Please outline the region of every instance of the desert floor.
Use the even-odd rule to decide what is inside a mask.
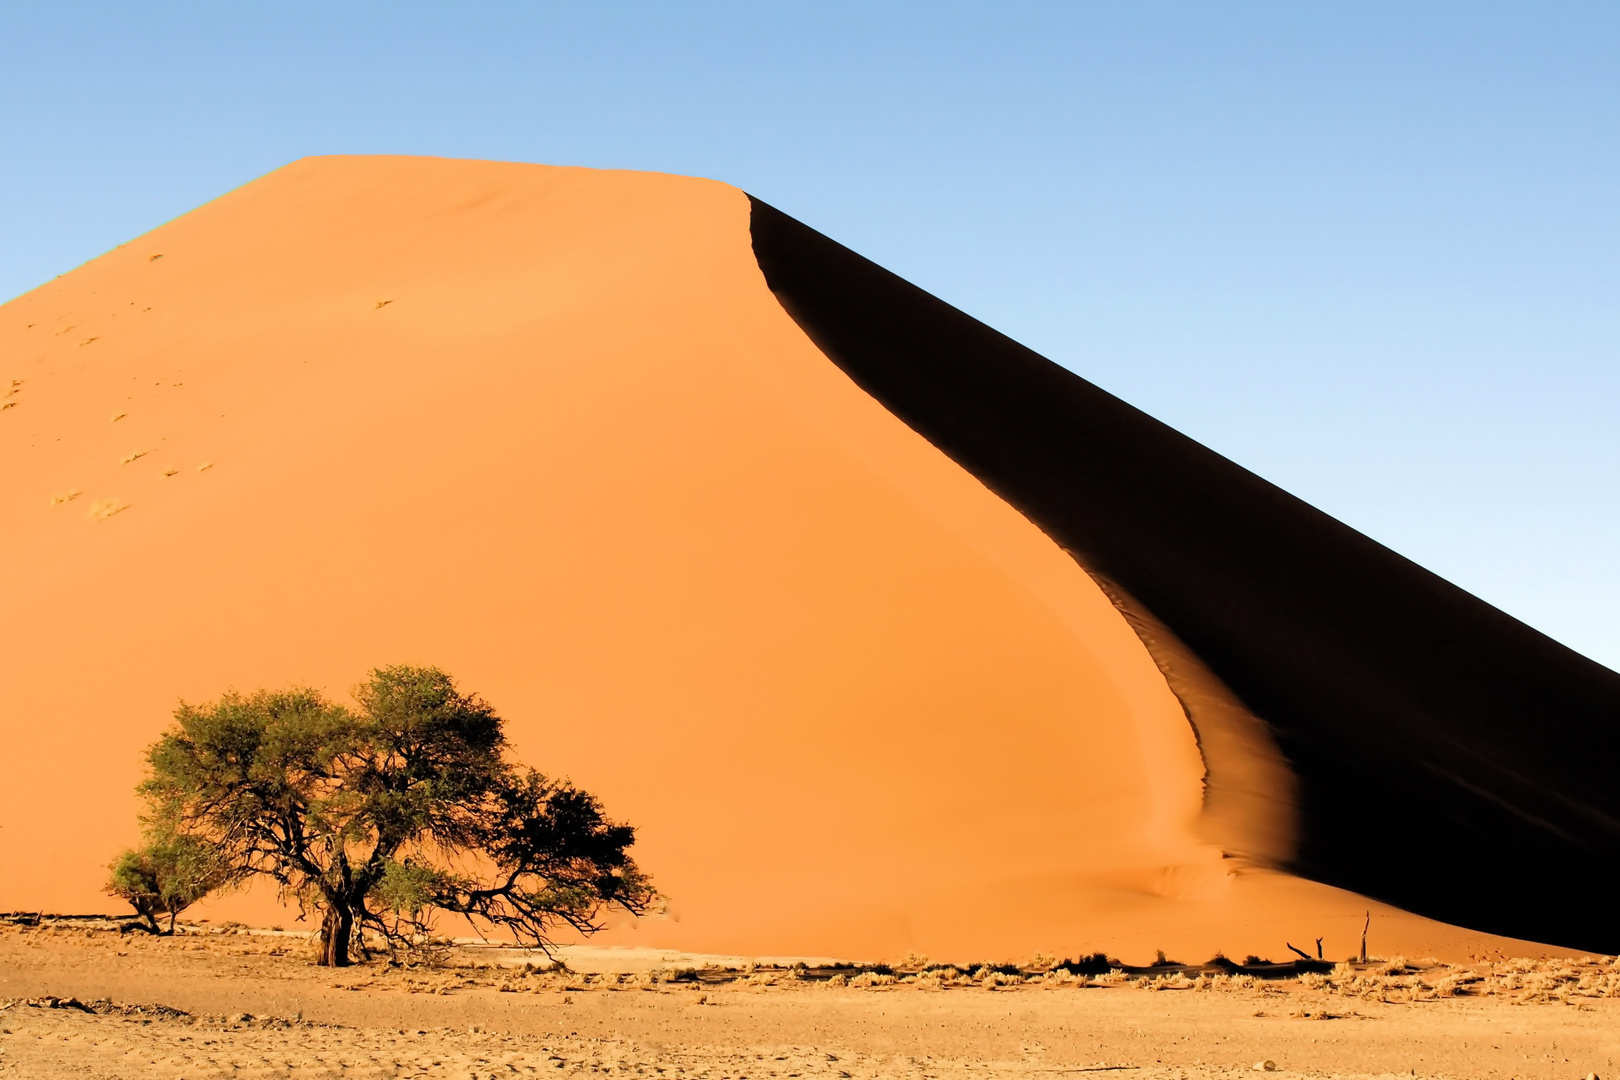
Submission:
[[[605,1075],[743,1080],[879,1077],[936,1078],[1114,1073],[1143,1078],[1249,1076],[1269,1062],[1279,1072],[1300,1076],[1613,1077],[1620,1057],[1620,968],[1605,957],[1572,962],[1495,961],[1462,968],[1394,960],[1289,979],[1100,976],[944,970],[922,975],[808,972],[763,965],[676,967],[681,958],[619,950],[573,950],[567,972],[540,971],[536,955],[478,947],[457,948],[432,965],[394,966],[381,962],[338,971],[314,967],[306,935],[196,926],[171,939],[119,933],[115,923],[46,922],[33,926],[0,923],[0,1077],[474,1077]]]

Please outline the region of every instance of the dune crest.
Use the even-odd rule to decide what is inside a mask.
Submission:
[[[1118,584],[1097,573],[1090,575],[1141,640],[1182,707],[1196,739],[1204,768],[1198,835],[1245,864],[1268,869],[1286,868],[1297,853],[1298,831],[1297,781],[1266,723],[1254,715],[1175,634]]]

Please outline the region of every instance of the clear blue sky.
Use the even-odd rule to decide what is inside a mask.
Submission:
[[[0,297],[11,297],[253,177],[308,153],[410,153],[674,171],[730,181],[788,211],[1574,647],[1620,668],[1620,3],[1445,2],[785,3],[23,3],[0,3]]]

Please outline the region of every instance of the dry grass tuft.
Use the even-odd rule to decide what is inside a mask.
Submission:
[[[120,464],[128,464],[138,460],[147,455],[148,451],[140,451],[138,452],[132,452],[127,455],[121,460]]]
[[[896,983],[896,976],[889,974],[881,974],[870,971],[864,971],[848,979],[847,986],[866,988],[880,986],[889,986]]]

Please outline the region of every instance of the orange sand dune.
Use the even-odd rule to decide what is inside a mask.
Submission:
[[[1367,903],[1351,894],[1223,857],[1201,815],[1204,765],[1181,707],[1142,642],[1098,586],[1042,532],[861,390],[821,354],[769,292],[750,247],[748,197],[720,183],[661,175],[400,157],[299,160],[0,308],[0,545],[9,573],[0,632],[6,750],[0,757],[0,908],[109,909],[98,890],[108,858],[133,838],[141,751],[167,723],[176,700],[297,681],[341,694],[373,665],[440,664],[500,708],[522,760],[576,780],[639,829],[638,856],[670,898],[670,912],[598,940],[734,953],[996,957],[1083,950],[1268,953],[1325,933],[1331,956],[1353,952]],[[1374,950],[1450,955],[1517,946],[1374,905]]]

